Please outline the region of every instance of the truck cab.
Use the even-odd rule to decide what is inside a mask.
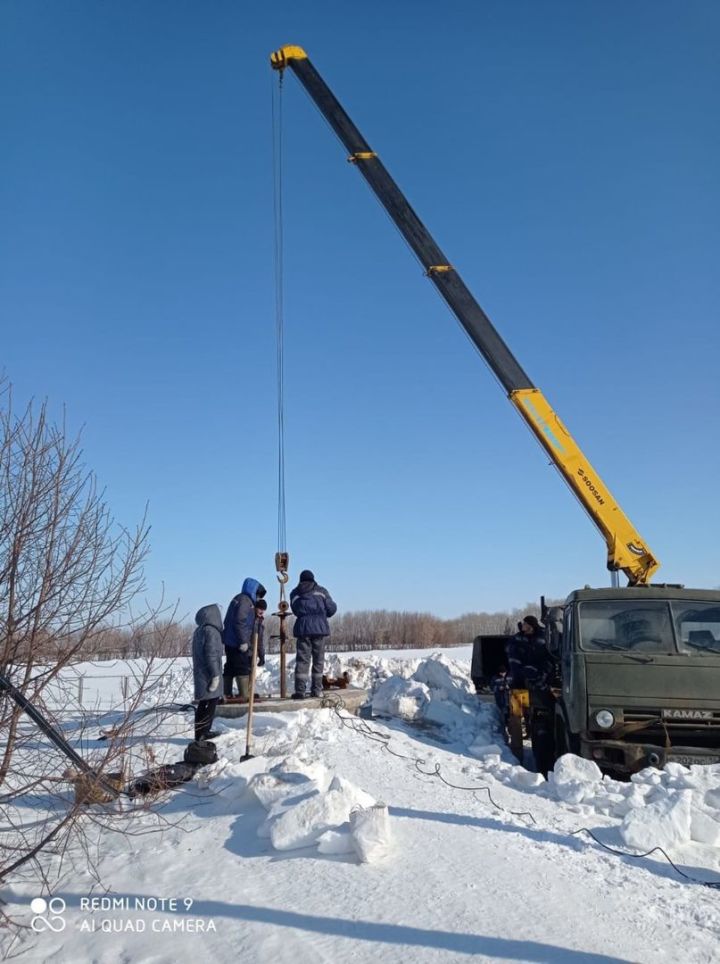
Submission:
[[[698,590],[667,586],[641,586],[637,587],[576,590],[569,595],[564,605],[551,610],[547,619],[549,631],[548,646],[559,664],[560,686],[554,706],[552,729],[555,758],[569,751],[593,760],[603,769],[627,776],[648,766],[661,767],[672,761],[686,765],[720,762],[720,591]]]

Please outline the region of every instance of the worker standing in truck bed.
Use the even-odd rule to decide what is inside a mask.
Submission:
[[[519,631],[510,641],[507,646],[507,655],[512,689],[543,689],[549,678],[553,675],[555,667],[554,661],[546,648],[544,631],[535,616],[527,615],[519,625]]]

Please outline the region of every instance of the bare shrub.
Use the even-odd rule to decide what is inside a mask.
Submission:
[[[121,705],[113,710],[113,734],[98,746],[97,716],[89,713],[75,692],[71,667],[88,652],[96,652],[118,637],[136,644],[152,634],[156,651],[178,648],[180,626],[156,612],[146,612],[140,617],[131,615],[130,605],[144,589],[143,566],[148,550],[148,527],[144,518],[133,530],[116,523],[93,474],[84,465],[78,437],[68,441],[64,425],[51,424],[46,403],[14,412],[10,387],[3,386],[0,414],[0,674],[80,749],[89,750],[92,769],[106,782],[109,774],[126,772],[130,739],[137,759],[146,751],[151,724],[140,739],[132,726],[151,684],[151,663],[141,669]],[[43,879],[51,866],[56,874],[66,854],[88,846],[82,831],[101,817],[80,803],[66,772],[69,762],[5,692],[0,697],[0,880],[28,865]]]

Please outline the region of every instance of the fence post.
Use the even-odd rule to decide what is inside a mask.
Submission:
[[[128,694],[128,676],[123,676],[121,682],[121,689],[123,701],[125,703],[127,702]]]
[[[83,698],[83,694],[84,676],[80,675],[78,679],[78,694],[77,698],[79,706],[82,706]]]

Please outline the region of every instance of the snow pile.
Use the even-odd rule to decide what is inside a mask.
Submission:
[[[648,851],[656,847],[668,848],[689,842],[691,838],[692,806],[692,790],[671,791],[644,807],[631,810],[624,819],[620,829],[620,834],[627,846],[643,851]]]
[[[495,780],[504,785],[527,792],[542,789],[546,796],[550,795],[546,790],[546,782],[544,776],[519,765],[507,747],[487,743],[487,733],[481,733],[475,742],[466,748],[468,753],[480,760],[479,765],[463,767],[463,772],[474,778],[489,781]]]
[[[271,768],[268,772],[257,774],[251,779],[248,786],[259,802],[269,812],[279,804],[283,804],[287,799],[301,795],[323,792],[329,788],[331,776],[323,764],[319,762],[309,765],[289,758],[281,764]]]
[[[486,782],[494,780],[510,788],[564,804],[568,810],[581,813],[589,820],[615,820],[621,842],[632,849],[675,848],[688,844],[716,848],[720,847],[720,765],[693,765],[689,768],[671,761],[661,770],[649,767],[633,775],[629,781],[622,781],[603,774],[593,761],[567,753],[558,759],[547,779],[515,763],[507,748],[488,738],[488,730],[480,728],[476,739],[467,746],[467,753],[477,759],[475,764],[463,767],[463,772],[474,779]]]
[[[711,810],[696,803],[691,811],[690,839],[694,841],[708,846],[720,848],[720,806]]]
[[[435,697],[424,709],[423,718],[427,722],[446,729],[448,734],[457,738],[468,733],[470,729],[475,727],[478,706],[465,704],[459,705],[450,700]]]
[[[350,829],[354,846],[360,860],[364,863],[371,863],[386,857],[390,853],[391,839],[389,813],[387,806],[383,804],[378,804],[364,809],[355,809],[350,816]]]
[[[387,656],[381,656],[376,653],[371,653],[366,656],[359,656],[355,654],[344,654],[330,653],[325,656],[325,672],[328,676],[338,678],[345,672],[349,673],[351,687],[371,689],[378,684],[394,676],[408,678],[412,675],[421,659],[416,658],[407,658]]]
[[[258,829],[258,836],[268,839],[277,851],[295,850],[316,845],[320,854],[346,854],[355,851],[362,862],[373,862],[387,855],[390,843],[390,826],[387,808],[349,780],[331,772],[320,762],[308,763],[297,757],[288,757],[265,772],[256,774],[249,782],[248,789],[268,813]]]
[[[716,851],[720,846],[720,765],[695,765],[688,767],[671,762],[662,770],[648,767],[623,782],[601,774],[595,763],[567,753],[557,762],[548,779],[517,764],[501,737],[496,707],[492,702],[478,701],[472,690],[467,662],[450,658],[456,655],[415,651],[406,654],[386,653],[328,654],[327,671],[333,677],[348,671],[354,684],[373,687],[372,706],[375,715],[404,719],[416,727],[432,726],[432,736],[445,744],[455,741],[472,760],[461,768],[465,776],[491,786],[493,781],[515,792],[554,802],[590,821],[611,822],[622,844],[631,849],[699,847]],[[336,773],[321,762],[330,746],[341,739],[341,731],[330,710],[258,717],[258,725],[265,770],[252,776],[241,759],[245,750],[244,725],[235,730],[227,721],[217,721],[222,732],[219,763],[202,769],[194,780],[198,790],[222,788],[223,798],[231,807],[241,800],[250,781],[252,797],[261,805],[264,816],[258,833],[280,850],[312,845],[321,854],[359,853],[349,826],[352,810],[372,808],[376,799],[358,788],[350,789]],[[143,701],[148,705],[187,699],[193,686],[189,659],[153,661],[135,660],[105,664],[79,663],[71,672],[85,680],[84,694],[103,705],[117,697],[105,689],[127,678],[130,684],[148,674],[152,683]],[[275,655],[258,676],[259,684],[277,692],[279,660]],[[167,727],[183,726],[180,717],[169,717]],[[427,760],[427,742],[421,754]]]
[[[521,766],[513,766],[510,773],[511,781],[514,786],[519,788],[534,789],[544,786],[546,782],[544,776],[540,773],[530,771]]]
[[[437,653],[421,662],[414,673],[413,678],[429,687],[433,693],[433,698],[441,700],[448,700],[459,705],[463,705],[470,699],[474,699],[475,693],[466,669],[443,654]]]
[[[188,701],[193,698],[193,679],[191,658],[179,657],[171,659],[141,659],[96,663],[80,663],[73,667],[73,680],[82,676],[84,681],[83,696],[85,703],[94,702],[95,690],[92,685],[96,680],[128,678],[130,693],[134,693],[146,673],[150,675],[142,703],[153,706],[159,702]],[[324,674],[332,678],[341,678],[345,672],[349,675],[351,688],[371,689],[393,677],[409,679],[423,662],[427,662],[427,651],[412,650],[402,651],[387,650],[382,653],[372,652],[360,655],[355,653],[325,653]],[[256,692],[262,696],[277,695],[280,691],[279,654],[267,655],[265,666],[256,669]],[[469,688],[469,661],[462,670],[462,662],[455,662],[457,683],[465,676],[465,686]],[[289,652],[286,663],[286,677],[292,681],[295,665],[295,655]],[[469,646],[451,652],[469,653]]]
[[[384,681],[394,677],[407,679],[411,677],[423,659],[415,655],[416,651],[408,651],[408,655],[389,655],[395,651],[387,651],[388,655],[373,653],[362,655],[351,653],[325,653],[324,674],[331,678],[341,678],[346,672],[350,679],[350,687],[371,690]],[[256,676],[257,692],[261,695],[277,694],[280,690],[279,655],[267,656],[265,667],[258,668]],[[287,663],[287,678],[291,680],[294,674],[295,660],[294,654],[288,654]]]
[[[464,667],[441,653],[413,662],[413,672],[393,673],[393,660],[379,660],[371,705],[375,715],[402,719],[416,725],[433,724],[433,734],[463,743],[474,762],[461,768],[464,773],[492,788],[493,781],[539,800],[555,801],[571,812],[581,813],[591,826],[611,822],[620,844],[633,851],[646,851],[658,847],[671,851],[687,846],[720,847],[720,766],[684,766],[670,762],[662,771],[649,767],[623,782],[602,774],[596,763],[567,753],[558,760],[548,779],[516,763],[501,739],[495,704],[477,700]],[[249,788],[266,812],[257,834],[269,841],[277,852],[313,847],[319,855],[355,855],[361,861],[373,861],[391,852],[389,810],[367,792],[317,761],[324,744],[337,738],[330,711],[296,713],[271,735],[264,751],[270,769],[254,777]]]
[[[485,740],[485,733],[478,735],[468,748],[468,752],[472,755],[482,760],[489,765],[499,763],[504,753],[504,748],[495,743],[488,744]]]
[[[558,760],[548,778],[547,793],[567,804],[582,805],[586,814],[606,815],[620,820],[619,833],[624,843],[630,848],[644,851],[659,847],[667,849],[693,842],[714,847],[720,846],[720,766],[694,765],[688,768],[670,761],[662,770],[649,767],[633,775],[628,783],[603,775],[594,762],[567,753]],[[522,783],[500,763],[489,751],[484,757],[484,763],[494,765],[494,776],[518,787]]]
[[[596,763],[576,756],[572,754],[565,754],[556,761],[553,772],[549,774],[548,780],[558,799],[571,803],[578,803],[596,793],[598,784],[602,781],[602,773]]]
[[[373,807],[376,801],[368,794],[350,782],[335,775],[326,793],[309,793],[292,806],[286,809],[274,820],[270,829],[270,839],[276,850],[289,850],[303,848],[315,843],[324,832],[332,829],[336,830],[349,821],[351,811],[356,807]]]
[[[408,726],[374,721],[370,740],[362,722],[326,709],[264,714],[259,706],[253,724],[252,759],[245,759],[246,720],[218,721],[218,761],[175,792],[138,807],[128,834],[108,832],[100,821],[88,821],[82,845],[48,883],[67,902],[62,932],[30,927],[40,889],[34,870],[2,893],[4,907],[23,924],[16,956],[39,961],[79,960],[195,961],[199,955],[220,964],[266,960],[303,961],[313,956],[371,964],[379,959],[411,958],[425,964],[473,959],[601,960],[699,964],[716,959],[720,911],[714,891],[684,882],[659,853],[633,862],[612,856],[599,845],[640,853],[661,846],[691,879],[720,880],[720,766],[647,768],[625,783],[600,775],[591,762],[566,755],[547,780],[516,763],[501,739],[494,703],[477,701],[451,661],[409,657],[406,672],[392,673],[393,654],[362,654],[369,667],[376,660],[376,691],[393,676],[395,693],[423,693],[418,716]],[[141,717],[134,731],[140,749],[149,733],[158,762],[173,761],[192,734],[192,713]],[[109,688],[127,675],[118,666],[114,681],[98,678],[91,694],[110,704],[123,698]],[[97,880],[119,906],[94,912],[79,905],[97,890]],[[39,819],[54,818],[44,794],[29,793],[22,803]],[[177,908],[152,911],[132,905],[158,897],[176,898]],[[179,684],[187,675],[180,661],[168,661],[168,679]],[[518,881],[522,881],[522,913],[497,915],[497,908],[517,905]],[[87,847],[96,855],[90,879],[83,867]],[[591,829],[596,839],[577,844],[580,826]],[[365,865],[383,859],[381,877]]]
[[[620,833],[628,845],[644,849],[643,841],[653,840],[653,846],[670,847],[690,841],[713,847],[720,846],[720,765],[692,765],[688,767],[670,761],[662,771],[647,767],[631,777],[631,790],[625,799],[633,805],[625,815]],[[623,810],[622,806],[614,808],[614,816],[621,816]]]
[[[422,717],[424,708],[430,701],[431,697],[430,690],[424,684],[413,679],[405,679],[398,676],[392,676],[377,687],[372,698],[372,707],[373,715],[398,717],[407,720],[415,720]]]
[[[673,808],[676,830],[683,838],[702,844],[715,847],[720,846],[720,765],[692,765],[688,767],[670,761],[661,772],[648,768],[630,778],[638,785],[646,790],[645,799],[648,803],[643,812],[655,818],[655,804],[661,804],[663,800],[686,795],[690,813],[687,835],[683,807],[678,804]]]
[[[479,741],[485,745],[493,743],[499,726],[495,707],[478,701],[468,675],[467,667],[438,652],[419,662],[412,675],[394,675],[376,684],[371,700],[373,715],[397,717],[408,721],[427,723],[445,731],[447,736],[470,743]]]
[[[387,657],[370,654],[365,658],[352,654],[326,653],[324,663],[324,674],[331,678],[342,678],[344,672],[348,674],[351,688],[371,689],[378,684],[393,677],[407,678],[411,676],[420,661],[418,658],[405,659],[396,657]],[[267,657],[265,666],[256,670],[256,690],[260,696],[278,695],[280,689],[279,657],[275,655]],[[286,672],[287,678],[290,682],[294,676],[295,654],[288,654]]]

